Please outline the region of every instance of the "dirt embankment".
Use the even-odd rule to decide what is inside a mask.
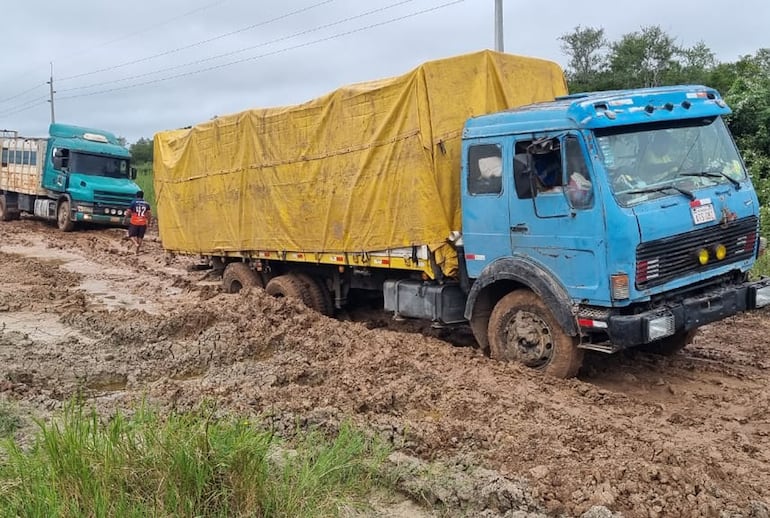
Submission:
[[[577,516],[598,505],[589,515],[600,516],[608,509],[626,516],[767,516],[770,499],[770,361],[767,356],[770,333],[770,312],[744,316],[705,328],[685,353],[672,359],[632,353],[611,357],[589,356],[577,380],[548,379],[511,365],[490,361],[473,348],[451,345],[468,343],[467,333],[448,337],[405,332],[379,314],[355,315],[356,321],[331,320],[288,301],[271,299],[259,290],[237,295],[220,294],[216,282],[188,268],[193,260],[168,258],[151,238],[143,255],[130,255],[120,230],[96,230],[63,234],[39,222],[25,220],[0,225],[0,396],[45,414],[81,389],[106,411],[147,397],[165,408],[186,409],[208,398],[227,410],[262,415],[288,430],[298,421],[331,426],[350,418],[392,439],[415,478],[430,460],[446,469],[420,483],[406,476],[402,489],[432,503],[446,506],[447,514],[497,516],[516,511]]]

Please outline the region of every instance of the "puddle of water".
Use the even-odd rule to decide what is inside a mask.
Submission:
[[[95,340],[85,336],[76,330],[59,322],[57,316],[51,314],[26,312],[5,312],[0,314],[0,328],[5,332],[17,332],[27,335],[32,341],[48,344],[54,344],[70,338],[74,338],[83,343],[93,343]]]
[[[117,287],[110,281],[103,277],[111,277],[126,278],[126,271],[113,267],[106,267],[67,251],[55,248],[49,248],[40,240],[36,240],[27,245],[3,245],[0,249],[4,252],[30,257],[56,263],[65,270],[83,275],[85,278],[77,288],[83,290],[108,309],[140,309],[153,314],[159,313],[160,309],[144,297],[137,296]]]

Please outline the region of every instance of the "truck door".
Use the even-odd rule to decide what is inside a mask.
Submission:
[[[510,255],[510,245],[508,213],[508,201],[512,180],[510,140],[506,149],[504,138],[481,138],[464,142],[463,150],[463,180],[462,184],[463,198],[463,237],[466,245],[468,272],[472,277],[478,276],[484,265],[497,258]]]
[[[513,254],[527,256],[544,266],[558,278],[574,298],[595,300],[597,291],[608,276],[604,272],[606,263],[603,210],[590,162],[582,135],[577,132],[563,132],[559,134],[517,137],[512,146],[513,179],[514,189],[509,197],[511,250]]]

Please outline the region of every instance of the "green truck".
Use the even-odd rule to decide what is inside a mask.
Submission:
[[[130,154],[113,133],[102,130],[55,123],[49,126],[49,136],[40,138],[23,137],[12,131],[3,131],[0,167],[0,221],[17,220],[22,212],[55,222],[62,231],[72,231],[79,222],[116,226],[122,225],[125,213],[139,188],[135,182],[136,172],[130,165]]]

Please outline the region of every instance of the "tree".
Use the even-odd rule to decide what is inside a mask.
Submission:
[[[559,37],[562,51],[570,58],[568,63],[567,76],[570,86],[580,90],[589,90],[596,83],[597,77],[602,73],[602,68],[606,61],[606,56],[604,51],[607,47],[607,42],[604,36],[604,29],[578,26],[570,33],[566,33]]]
[[[153,140],[146,138],[140,138],[128,148],[131,154],[133,164],[138,166],[138,165],[146,163],[152,163],[153,157]]]
[[[757,51],[755,55],[743,56],[735,65],[735,79],[724,97],[734,111],[728,120],[730,128],[740,148],[755,181],[767,186],[770,181],[770,48],[765,48]],[[770,191],[763,196],[763,202],[770,202]]]
[[[675,82],[699,84],[708,83],[711,77],[711,73],[717,66],[717,61],[714,54],[711,50],[703,41],[699,41],[693,47],[681,49],[679,54],[681,57],[681,69],[678,80]]]
[[[610,69],[617,88],[624,88],[659,86],[668,83],[667,79],[671,72],[675,72],[678,68],[676,58],[681,50],[675,43],[674,39],[658,26],[647,26],[638,31],[626,34],[618,41],[610,45],[611,50],[609,58]]]

